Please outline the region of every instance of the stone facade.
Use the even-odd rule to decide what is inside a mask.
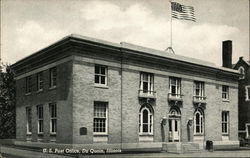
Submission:
[[[197,142],[202,149],[207,140],[213,140],[215,145],[238,146],[238,112],[237,108],[238,100],[238,79],[239,75],[237,71],[225,68],[218,67],[213,64],[164,52],[137,46],[125,43],[116,44],[98,40],[76,35],[71,35],[52,45],[12,65],[12,68],[16,71],[17,91],[17,106],[16,110],[17,118],[17,140],[34,142],[41,141],[40,146],[44,144],[48,146],[55,141],[57,145],[68,144],[72,144],[78,147],[97,147],[101,144],[104,146],[120,148],[125,150],[134,149],[162,148],[164,143],[187,143]],[[93,132],[94,112],[94,102],[103,102],[107,103],[107,134],[98,135]],[[139,116],[141,107],[149,107],[152,112],[152,132],[147,134],[139,134],[139,120],[145,116]],[[153,75],[153,96],[143,96],[140,92],[140,82],[142,73],[148,73]],[[57,103],[57,126],[56,135],[51,135],[50,130],[50,122],[49,103],[53,102]],[[107,70],[106,76],[107,80],[106,86],[100,86],[95,84],[95,65],[105,66]],[[181,97],[176,99],[170,99],[170,77],[180,78],[181,84]],[[195,81],[200,81],[204,83],[205,96],[206,100],[194,102],[194,85]],[[44,105],[44,131],[42,135],[37,135],[37,105]],[[200,134],[194,134],[194,113],[198,108],[203,114],[201,129],[203,129]],[[26,126],[27,122],[26,111],[26,107],[32,107],[32,135],[26,135]],[[57,74],[56,78],[57,86],[53,89],[49,89],[49,69],[56,66]],[[42,70],[44,73],[44,87],[43,91],[37,92],[36,87],[36,74]],[[222,112],[224,111],[229,112],[228,133],[225,137],[222,133]],[[32,89],[30,94],[25,94],[25,81],[26,77],[31,75],[32,79]],[[229,100],[222,100],[222,85],[228,86],[229,90]],[[176,128],[178,135],[175,140],[170,132],[170,128]],[[178,114],[173,114],[169,113],[175,108]],[[80,129],[85,128],[85,134],[81,134]],[[169,126],[176,121],[175,126]],[[143,130],[145,126],[141,125]]]

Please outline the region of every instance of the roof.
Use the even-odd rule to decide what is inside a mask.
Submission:
[[[240,61],[242,61],[248,65],[250,68],[250,60],[248,61],[244,60],[244,58],[243,57],[239,57],[239,61],[238,59],[237,63],[233,64],[232,67],[234,70],[236,66]]]
[[[213,63],[197,59],[189,57],[187,57],[175,54],[169,53],[168,52],[154,49],[132,44],[125,42],[115,43],[90,37],[80,35],[76,34],[72,34],[68,36],[67,36],[56,42],[22,59],[18,61],[14,64],[12,65],[15,65],[25,60],[33,57],[37,54],[41,53],[46,50],[52,47],[54,47],[61,42],[68,39],[74,39],[83,41],[88,42],[114,47],[121,49],[125,49],[133,51],[135,51],[149,55],[153,55],[164,58],[171,59],[179,61],[203,66],[217,69],[230,72],[237,73],[238,73],[238,71],[231,69],[217,66]]]

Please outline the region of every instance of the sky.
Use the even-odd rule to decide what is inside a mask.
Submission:
[[[169,0],[1,0],[1,62],[12,64],[21,59],[57,41],[70,34],[78,34],[117,43],[126,42],[159,50],[164,50],[170,46],[170,22],[171,16]],[[203,60],[214,63],[220,67],[222,64],[222,40],[233,40],[233,63],[237,62],[240,56],[243,56],[245,60],[249,60],[249,0],[171,0],[182,4],[194,7],[196,19],[196,22],[174,19],[172,21],[172,46],[176,54]]]

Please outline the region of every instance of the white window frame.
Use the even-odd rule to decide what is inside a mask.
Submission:
[[[196,134],[201,135],[199,134],[203,135],[204,133],[204,116],[203,112],[199,109],[195,111],[194,116],[194,134]],[[199,124],[197,124],[196,116],[198,113],[199,117],[198,120],[199,118]],[[199,127],[199,131],[197,133],[196,127]]]
[[[27,135],[31,135],[32,133],[32,108],[30,107],[26,107],[26,133]]]
[[[249,127],[250,129],[250,123],[246,123],[245,125],[246,135],[246,139],[250,139],[250,134],[248,130]]]
[[[152,94],[154,93],[154,74],[143,72],[141,72],[140,75],[140,91],[141,93]],[[147,85],[148,88],[144,90],[144,84],[148,84]]]
[[[43,72],[39,72],[38,74],[37,72],[37,91],[42,91],[43,89],[43,82],[44,84],[43,79]]]
[[[174,77],[170,77],[169,80],[169,92],[172,97],[180,98],[181,96],[181,79],[179,78]],[[177,93],[172,93],[172,89],[173,91],[172,87],[175,87],[175,92]]]
[[[108,74],[108,70],[107,66],[99,65],[95,65],[94,71],[95,75],[94,81],[95,85],[100,86],[106,86],[108,85],[107,81],[108,83],[107,78]],[[105,78],[104,81],[106,83],[101,83],[101,78],[103,77]],[[104,69],[104,75],[101,70]],[[98,78],[98,82],[96,82],[96,78]],[[96,72],[98,68],[98,73],[96,73]]]
[[[26,94],[31,93],[31,86],[32,82],[31,84],[32,80],[31,82],[32,78],[31,76],[27,76],[26,79],[26,85],[25,90]]]
[[[57,132],[57,104],[55,103],[49,103],[50,117],[50,134],[55,135]],[[54,127],[54,132],[53,129],[53,125]]]
[[[144,107],[140,109],[139,116],[139,134],[142,135],[153,135],[153,127],[154,127],[153,123],[154,121],[153,114],[152,110],[151,110],[146,106],[144,106]],[[148,118],[148,122],[144,123],[143,122],[143,113],[145,109],[148,113],[147,118],[148,116],[147,120]],[[143,126],[146,125],[148,126],[147,132],[143,132]]]
[[[245,86],[245,101],[250,101],[250,85],[246,85],[248,86]]]
[[[43,105],[37,105],[37,128],[38,134],[43,134],[44,130],[44,114]]]
[[[229,135],[229,111],[222,111],[222,121],[221,119],[222,123],[221,121],[222,125],[222,135]]]
[[[241,80],[241,79],[245,79],[245,70],[243,66],[240,66],[238,70],[242,76],[238,78]]]
[[[94,104],[94,108],[93,113],[94,111],[93,117],[94,115],[93,120],[93,134],[96,135],[107,135],[108,133],[108,103],[106,102],[101,102],[95,101]],[[100,126],[100,122],[98,123],[97,119],[102,120],[104,120],[105,126],[105,131],[99,132],[101,131],[95,131],[98,127],[99,129],[103,127],[97,126],[95,126],[99,124]],[[104,111],[99,111],[98,113],[98,109],[97,107],[100,106],[104,106],[101,108],[99,107],[99,110],[102,109],[102,108],[105,109],[104,114],[101,113]],[[100,115],[104,115],[105,116],[100,116]]]
[[[222,86],[222,99],[225,100],[229,100],[229,86],[223,85]]]
[[[205,100],[205,83],[200,81],[194,81],[194,96],[196,99],[197,100]],[[199,92],[198,93],[197,95],[196,92],[197,88]]]
[[[49,81],[51,82],[49,82],[50,86],[50,88],[55,88],[57,85],[57,68],[56,67],[50,68],[49,72],[50,70],[50,77],[49,75],[50,79]]]

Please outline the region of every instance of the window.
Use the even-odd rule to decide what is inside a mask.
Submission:
[[[205,98],[205,89],[204,82],[195,81],[194,84],[194,97],[199,100],[205,100],[206,96]]]
[[[39,73],[37,73],[37,90],[39,91],[43,89],[43,73],[41,72]]]
[[[222,89],[222,99],[229,100],[229,87],[228,86],[224,86],[223,84]]]
[[[142,134],[153,134],[153,116],[152,109],[146,106],[143,106],[140,111],[139,114],[139,133]]]
[[[181,97],[181,79],[172,77],[170,77],[170,85],[169,83],[170,87],[170,92],[171,96],[177,97]]]
[[[38,123],[38,134],[41,133],[43,133],[43,106],[42,105],[38,105],[37,108]]]
[[[249,85],[245,87],[246,95],[246,101],[250,101],[250,85]]]
[[[32,132],[32,118],[31,113],[32,115],[31,108],[32,107],[27,107],[26,110],[26,118],[27,122],[26,126],[27,130],[27,134],[31,134]]]
[[[57,108],[56,103],[51,103],[49,104],[50,114],[50,133],[52,134],[56,134],[57,130]]]
[[[107,85],[107,67],[105,66],[95,65],[95,84],[103,85]]]
[[[94,134],[107,134],[107,103],[103,102],[94,102],[94,115],[93,128]]]
[[[29,77],[26,77],[26,93],[30,93],[31,91],[31,76],[27,76]]]
[[[223,111],[222,114],[222,134],[224,135],[228,135],[229,131],[228,132],[229,128],[228,130],[229,122],[229,112],[225,111]]]
[[[245,77],[245,71],[244,67],[240,66],[238,70],[240,72],[241,76],[239,79],[244,79]]]
[[[50,70],[50,88],[55,88],[57,84],[57,71],[56,67],[52,68]]]
[[[154,78],[153,74],[141,72],[140,77],[140,92],[142,91],[144,93],[153,94],[154,90],[153,80]]]
[[[194,116],[194,134],[203,134],[203,126],[204,122],[203,124],[204,121],[203,112],[199,109],[195,111]]]

